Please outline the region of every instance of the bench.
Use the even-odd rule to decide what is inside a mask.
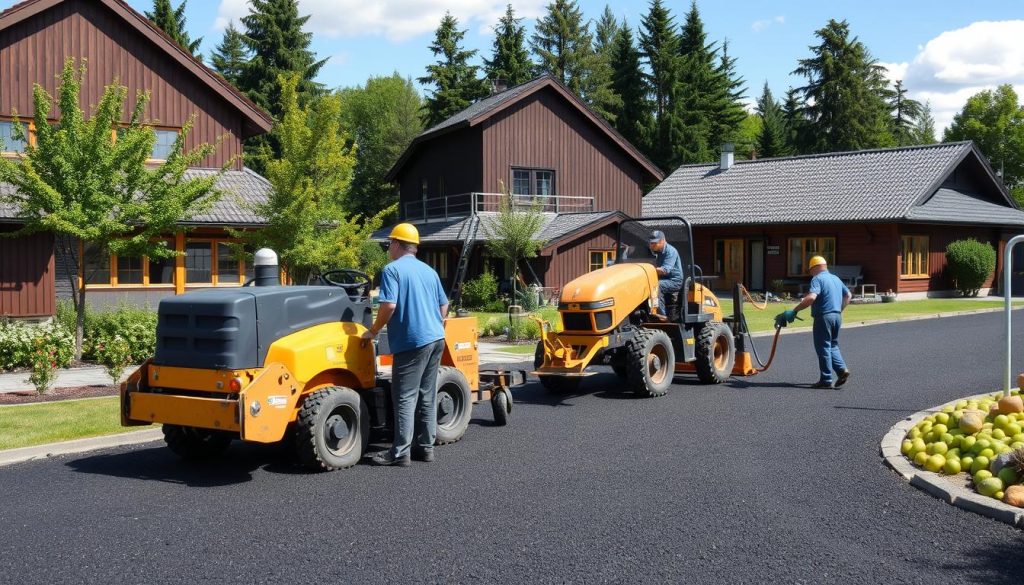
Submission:
[[[837,265],[830,268],[830,271],[852,290],[856,287],[862,284],[863,277],[860,265],[847,265],[845,266]]]

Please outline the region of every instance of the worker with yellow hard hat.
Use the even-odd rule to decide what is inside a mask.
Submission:
[[[391,448],[373,455],[373,463],[380,465],[408,466],[411,459],[428,462],[434,459],[433,449],[436,433],[437,397],[436,380],[443,351],[445,334],[443,320],[448,308],[448,300],[436,270],[416,258],[420,237],[416,227],[408,223],[400,223],[393,228],[389,236],[388,254],[391,261],[381,272],[378,314],[372,326],[363,335],[363,339],[373,339],[386,324],[388,328],[388,342],[393,358],[391,391],[394,414],[394,437]]]
[[[808,270],[811,276],[809,291],[795,307],[779,315],[776,319],[791,323],[796,317],[796,313],[810,306],[813,319],[813,343],[818,358],[820,374],[818,382],[812,385],[813,388],[839,388],[847,382],[851,373],[841,354],[839,347],[839,334],[842,323],[842,313],[853,296],[847,286],[836,276],[828,271],[826,258],[816,254],[808,261]]]

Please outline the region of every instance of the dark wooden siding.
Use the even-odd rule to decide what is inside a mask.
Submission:
[[[216,152],[200,164],[205,167],[218,167],[241,154],[241,114],[181,65],[173,61],[159,48],[101,4],[84,0],[70,0],[0,32],[0,115],[10,115],[14,109],[24,118],[32,116],[32,83],[38,83],[55,96],[57,89],[57,78],[67,57],[87,60],[88,72],[81,92],[81,105],[88,113],[99,101],[105,87],[116,79],[129,89],[124,119],[129,120],[134,97],[138,91],[151,91],[151,98],[146,114],[152,124],[180,128],[194,115],[194,125],[185,146],[192,148],[203,142],[217,145]],[[241,169],[241,158],[235,161],[234,168]],[[50,117],[57,117],[56,108]]]
[[[632,216],[640,216],[644,173],[641,167],[573,107],[568,104],[552,90],[545,88],[483,122],[483,160],[482,191],[497,193],[500,181],[509,187],[512,166],[555,170],[556,193],[560,195],[595,197],[595,210],[620,210]]]
[[[589,251],[599,249],[604,250],[616,248],[616,226],[612,225],[559,246],[552,255],[547,265],[546,274],[540,275],[543,279],[545,287],[560,288],[572,280],[588,272],[589,268]]]
[[[901,236],[906,235],[928,236],[929,240],[928,268],[931,276],[927,278],[900,278],[898,292],[925,292],[931,290],[953,290],[954,283],[945,270],[947,265],[945,250],[948,244],[956,240],[971,238],[991,244],[997,252],[1001,249],[1000,242],[1000,228],[974,228],[951,226],[913,225],[900,225],[899,230],[899,238],[897,238],[897,275],[902,261]],[[992,287],[993,278],[990,277],[982,287]]]
[[[55,313],[53,237],[51,233],[38,233],[30,236],[15,238],[0,238],[0,316],[21,317],[49,316]],[[9,232],[15,230],[14,226],[0,224],[0,232]]]
[[[400,202],[400,217],[404,217],[407,202],[417,202],[421,201],[421,182],[425,179],[428,184],[428,197],[433,198],[482,191],[481,164],[481,133],[479,128],[467,128],[436,137],[418,146],[415,152],[403,167],[398,179]],[[440,193],[442,179],[444,183],[444,193]]]

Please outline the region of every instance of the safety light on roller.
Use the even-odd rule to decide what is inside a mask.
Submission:
[[[592,306],[594,308],[603,308],[610,307],[614,306],[615,302],[613,298],[609,298],[593,303]]]
[[[232,392],[240,392],[242,388],[242,379],[237,377],[232,379],[229,383],[229,387]]]

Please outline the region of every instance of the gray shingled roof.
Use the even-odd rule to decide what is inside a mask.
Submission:
[[[617,211],[601,211],[599,212],[556,214],[547,213],[543,214],[542,223],[538,238],[546,243],[554,242],[576,231],[601,222],[614,215],[622,213]],[[470,221],[469,217],[445,222],[433,222],[415,223],[422,243],[461,243],[469,238]],[[474,242],[481,242],[487,239],[484,226],[496,219],[498,213],[490,212],[480,212],[481,225],[476,234]],[[391,230],[390,226],[377,231],[373,235],[373,239],[379,241],[386,240]]]
[[[681,167],[643,198],[643,216],[680,215],[695,225],[725,225],[881,221],[951,221],[955,223],[1015,223],[1024,217],[1024,213],[1006,204],[986,203],[975,196],[947,193],[928,198],[961,161],[975,150],[970,141],[926,146],[846,152],[784,158],[738,161],[728,171],[721,171],[718,164],[685,165]],[[967,205],[971,210],[967,221],[959,205]]]
[[[543,84],[548,78],[547,74],[537,78],[488,97],[473,104],[421,133],[417,138],[422,138],[428,136],[477,117],[500,105],[531,91],[537,86]]]
[[[264,219],[253,212],[250,207],[266,201],[271,189],[269,182],[264,178],[250,169],[240,171],[230,170],[223,173],[214,184],[223,194],[208,213],[197,216],[180,223],[184,225],[211,225],[260,226],[266,223]],[[17,208],[9,204],[0,203],[0,221],[17,219]],[[184,178],[189,179],[209,176],[218,172],[216,169],[190,169],[185,172]],[[14,185],[0,183],[0,195],[14,195]]]

